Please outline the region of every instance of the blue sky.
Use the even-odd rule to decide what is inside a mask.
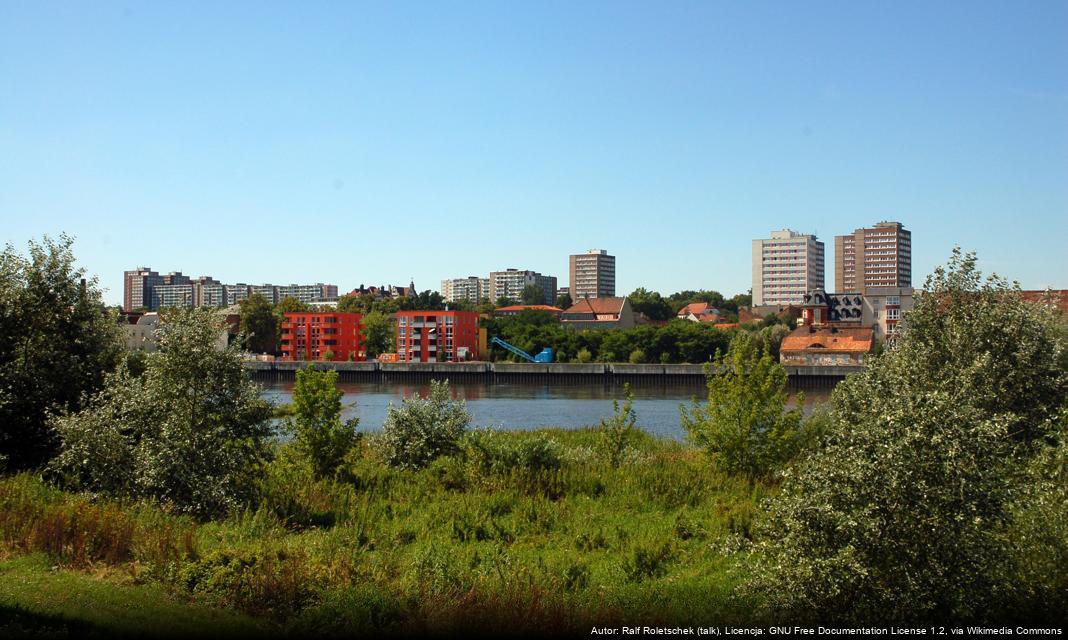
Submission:
[[[119,302],[122,270],[144,265],[236,282],[332,282],[346,290],[359,284],[408,283],[435,290],[441,280],[516,266],[567,279],[567,255],[597,247],[616,255],[620,292],[643,286],[665,292],[709,287],[730,295],[750,288],[750,240],[784,227],[818,234],[828,247],[828,287],[833,287],[833,236],[885,219],[901,220],[913,233],[915,285],[958,244],[979,254],[981,266],[1032,287],[1068,287],[1068,3],[1060,2],[463,2],[0,2],[0,239],[24,248],[26,240],[64,231],[76,236],[75,254]]]

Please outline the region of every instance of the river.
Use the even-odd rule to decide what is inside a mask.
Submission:
[[[491,427],[503,430],[526,429],[545,427],[577,428],[598,425],[601,419],[613,415],[613,398],[622,401],[622,387],[613,387],[600,384],[515,384],[451,383],[454,398],[465,400],[472,418],[471,427]],[[705,388],[698,385],[656,385],[633,387],[636,424],[651,434],[682,440],[685,435],[680,422],[679,405],[689,405],[694,395],[704,400]],[[360,417],[360,431],[376,431],[381,429],[390,403],[399,404],[407,397],[415,393],[426,396],[430,384],[368,382],[364,383],[341,383],[337,386],[343,391],[343,418]],[[277,404],[290,402],[294,382],[264,382],[264,397]],[[806,391],[806,414],[829,397],[829,390]]]

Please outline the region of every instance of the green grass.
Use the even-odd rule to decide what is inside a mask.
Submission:
[[[207,630],[216,635],[238,636],[261,635],[271,630],[265,623],[236,612],[193,604],[175,598],[159,585],[136,585],[128,578],[102,577],[56,567],[43,553],[0,561],[0,637],[88,636],[92,637],[192,635]]]
[[[757,503],[769,489],[716,471],[701,453],[680,443],[638,435],[618,469],[608,464],[597,448],[599,435],[594,431],[543,430],[490,436],[481,451],[437,460],[423,471],[399,470],[382,465],[373,444],[365,441],[335,480],[317,482],[284,445],[272,466],[258,507],[222,521],[197,523],[149,505],[120,505],[62,493],[25,474],[0,480],[0,542],[9,553],[32,554],[3,564],[18,580],[3,579],[3,606],[16,607],[43,625],[81,624],[136,633],[139,625],[174,633],[218,624],[210,616],[230,612],[219,632],[246,635],[251,617],[274,629],[315,635],[364,631],[409,633],[501,630],[588,631],[589,625],[635,619],[649,623],[744,622],[748,606],[730,597],[747,570],[745,556],[722,551],[732,539],[748,538]],[[550,439],[560,464],[544,469],[525,468],[510,454],[534,438]],[[144,587],[92,577],[102,569],[131,576]],[[126,597],[144,603],[135,609],[120,605]],[[52,564],[79,570],[51,570]]]

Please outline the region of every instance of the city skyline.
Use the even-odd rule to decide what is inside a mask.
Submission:
[[[512,265],[565,279],[568,256],[601,245],[617,257],[616,291],[713,289],[729,295],[750,289],[750,241],[782,227],[817,235],[830,249],[835,237],[883,220],[900,220],[913,234],[913,287],[958,246],[978,253],[981,268],[1020,282],[1025,289],[1064,288],[1068,278],[1062,247],[1068,219],[1068,44],[1062,36],[1068,5],[1052,2],[864,5],[760,3],[615,3],[452,6],[347,4],[325,6],[61,4],[5,3],[0,24],[0,83],[19,88],[0,101],[0,204],[5,240],[20,248],[44,234],[71,233],[78,262],[99,279],[110,304],[122,303],[122,272],[146,263],[234,282],[337,282],[339,287],[413,281],[424,291],[449,278]]]

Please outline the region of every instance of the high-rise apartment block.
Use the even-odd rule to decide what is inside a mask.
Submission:
[[[770,239],[757,239],[752,241],[752,303],[754,307],[773,305],[801,304],[806,292],[824,287],[825,252],[823,243],[817,240],[816,235],[808,235],[787,229],[773,232]]]
[[[865,293],[871,287],[911,287],[911,233],[898,222],[880,222],[869,228],[856,229],[852,235],[835,236],[835,287],[837,291]]]
[[[521,300],[524,288],[532,285],[541,288],[543,293],[542,300],[544,304],[551,305],[555,302],[557,287],[557,278],[552,276],[545,276],[539,273],[527,270],[508,269],[504,271],[490,272],[489,285],[491,300],[496,301],[503,297],[513,300]]]
[[[141,308],[155,311],[165,307],[180,306],[227,306],[235,304],[253,294],[261,295],[274,305],[288,296],[306,303],[337,300],[339,291],[336,285],[325,284],[280,286],[268,284],[251,286],[246,284],[226,285],[208,276],[203,276],[195,280],[176,271],[162,276],[146,267],[124,272],[124,288],[123,309],[128,312]]]
[[[569,260],[569,289],[572,299],[576,301],[586,298],[615,297],[615,286],[616,266],[615,257],[607,254],[606,250],[591,249],[584,254],[570,255]]]
[[[491,298],[489,278],[480,278],[476,276],[470,276],[466,278],[447,279],[441,281],[441,294],[445,302],[452,303],[460,301],[465,301],[476,304]]]

